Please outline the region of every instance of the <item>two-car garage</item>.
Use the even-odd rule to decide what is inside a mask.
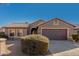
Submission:
[[[49,37],[48,38],[52,40],[52,39],[55,40],[67,40],[67,29],[42,29],[42,35]]]

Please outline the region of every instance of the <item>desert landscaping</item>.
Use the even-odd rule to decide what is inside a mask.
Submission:
[[[49,53],[45,56],[79,56],[79,52],[78,54],[79,50],[79,43],[74,43],[71,41],[65,40],[61,41],[63,40],[58,41],[60,40],[50,40],[49,45]],[[21,51],[21,41],[19,39],[15,39],[13,40],[8,40],[6,44],[6,45],[7,46],[6,53],[1,56],[29,56],[25,54]]]

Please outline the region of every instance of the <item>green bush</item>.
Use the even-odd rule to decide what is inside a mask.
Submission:
[[[72,37],[75,42],[78,42],[79,40],[79,35],[75,34],[73,34]]]
[[[48,51],[48,42],[49,42],[47,37],[41,35],[37,35],[36,33],[36,35],[34,34],[32,35],[28,35],[21,38],[22,40],[21,39],[22,50],[23,52],[29,55],[43,55],[47,53]]]
[[[4,32],[0,32],[0,38],[8,38],[8,37],[7,34],[6,36]]]

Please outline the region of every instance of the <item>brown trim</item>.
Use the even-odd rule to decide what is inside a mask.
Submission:
[[[45,24],[53,20],[56,20],[57,19],[64,22],[65,23],[70,25],[74,27],[76,27],[76,26],[65,21],[58,18],[53,18],[55,19],[52,19],[44,23],[39,25],[40,26]]]

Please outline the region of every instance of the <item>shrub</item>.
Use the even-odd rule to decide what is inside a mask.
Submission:
[[[75,34],[73,34],[72,37],[75,42],[78,42],[79,40],[79,35]]]
[[[40,35],[35,34],[37,35],[35,35],[34,33],[33,35],[29,35],[22,37],[21,43],[22,47],[22,51],[27,54],[30,55],[43,55],[47,53],[48,51],[48,42],[49,42],[47,37]]]
[[[7,34],[6,36],[4,32],[0,32],[0,38],[8,38],[8,37]]]

